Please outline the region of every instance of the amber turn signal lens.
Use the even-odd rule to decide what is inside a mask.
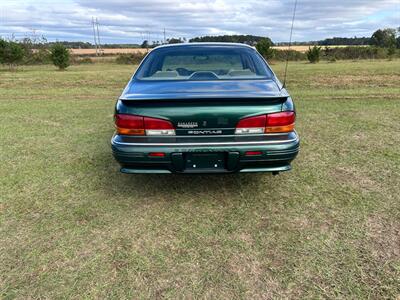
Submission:
[[[138,129],[122,128],[116,127],[118,134],[125,135],[143,135],[145,134],[145,130],[143,129]]]
[[[284,133],[294,131],[294,123],[292,124],[283,126],[279,126],[267,127],[265,129],[265,133]]]

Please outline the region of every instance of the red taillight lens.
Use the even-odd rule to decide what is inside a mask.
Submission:
[[[281,133],[290,132],[294,130],[295,118],[295,113],[293,112],[279,112],[281,113],[268,114],[267,117],[265,132],[268,133]]]
[[[115,122],[116,128],[118,133],[124,135],[175,135],[174,127],[172,123],[168,121],[160,119],[140,116],[135,115],[121,114],[115,114]]]
[[[271,133],[281,133],[290,132],[294,130],[295,117],[295,113],[290,111],[291,112],[282,112],[263,115],[241,119],[238,123],[236,127],[235,134],[248,134]]]
[[[115,120],[116,126],[124,128],[141,129],[143,129],[143,117],[131,115],[122,114],[118,114],[115,116]]]
[[[171,122],[165,120],[147,117],[144,117],[144,121],[145,129],[148,130],[157,129],[155,130],[164,129],[174,129],[174,127]]]
[[[163,135],[161,136],[168,135],[175,135],[175,132],[174,127],[172,123],[168,121],[160,119],[147,117],[144,117],[144,122],[146,133],[146,135],[158,136]]]
[[[128,135],[144,135],[145,132],[144,127],[144,122],[143,117],[139,116],[124,114],[118,114],[116,115],[115,116],[115,123],[117,131],[119,134]]]
[[[279,112],[281,113],[268,114],[267,117],[266,125],[267,127],[272,126],[281,126],[293,124],[295,121],[295,113],[293,112]]]
[[[238,134],[251,134],[264,133],[264,129],[266,124],[266,115],[261,115],[259,116],[251,117],[243,119],[241,119],[238,123],[236,127],[235,133]]]
[[[266,115],[260,115],[262,116],[248,117],[250,118],[241,119],[238,123],[236,127],[239,128],[254,128],[265,127],[266,123]]]

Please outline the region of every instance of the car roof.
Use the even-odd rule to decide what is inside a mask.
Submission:
[[[251,46],[246,44],[238,43],[217,42],[194,42],[192,43],[183,43],[171,44],[161,45],[154,48],[155,49],[164,48],[177,47],[181,48],[197,46],[206,47],[216,46],[225,47],[231,47],[233,48],[242,47],[255,49]]]

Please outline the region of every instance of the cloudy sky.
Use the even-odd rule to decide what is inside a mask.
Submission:
[[[143,39],[162,40],[164,27],[167,37],[184,37],[188,38],[205,35],[236,34],[251,34],[271,37],[274,42],[287,41],[289,36],[290,24],[294,1],[262,0],[191,0],[187,1],[171,0],[10,0],[1,0],[0,9],[0,36],[8,38],[12,36],[18,38],[34,35],[43,35],[49,40],[92,41],[91,17],[97,17],[100,24],[101,41],[105,43],[141,43]],[[298,0],[297,18],[295,23],[294,40],[299,41],[317,40],[335,36],[349,37],[354,36],[370,36],[377,28],[400,27],[400,0]]]

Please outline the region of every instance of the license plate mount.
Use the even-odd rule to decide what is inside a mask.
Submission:
[[[185,153],[185,166],[186,170],[191,170],[191,171],[208,169],[206,170],[221,170],[226,169],[226,162],[225,153],[212,152],[208,152],[204,153],[201,152],[197,153]]]

